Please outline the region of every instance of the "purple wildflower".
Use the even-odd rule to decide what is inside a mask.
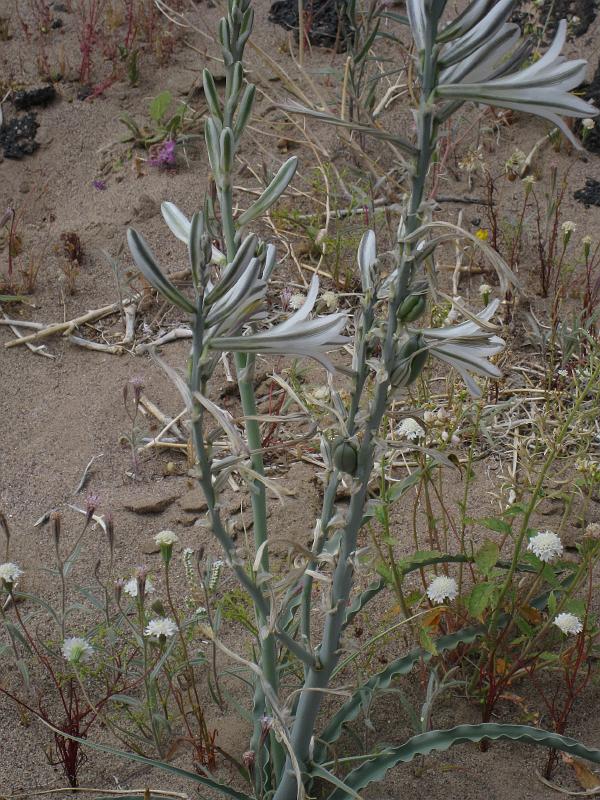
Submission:
[[[154,148],[154,152],[149,156],[148,163],[152,166],[162,168],[168,168],[176,165],[175,149],[175,140],[168,140],[163,142],[160,146]]]
[[[103,191],[107,189],[107,185],[105,181],[101,179],[96,179],[92,181],[92,185],[96,190]]]
[[[94,513],[100,502],[100,498],[97,494],[90,492],[86,497],[85,504],[87,515],[88,522],[91,519]]]

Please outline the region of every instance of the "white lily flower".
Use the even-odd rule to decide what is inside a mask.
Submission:
[[[458,325],[449,327],[425,329],[419,331],[425,340],[430,354],[450,365],[459,372],[471,394],[478,397],[481,391],[469,373],[486,377],[499,378],[502,374],[500,370],[486,359],[504,350],[505,341],[497,336],[491,334],[473,320],[469,320]],[[476,319],[487,322],[494,316],[500,301],[496,299],[477,315]]]
[[[313,309],[318,295],[319,283],[317,276],[313,276],[308,294],[303,305],[285,321],[265,331],[245,336],[225,337],[215,337],[209,341],[209,347],[214,350],[230,352],[265,353],[302,356],[314,358],[332,373],[336,369],[324,353],[346,343],[347,337],[340,335],[347,322],[347,316],[341,312],[309,319],[309,314]]]
[[[497,76],[496,70],[510,46],[516,43],[513,30],[507,25],[497,26],[492,39],[484,40],[479,49],[469,55],[467,65],[457,64],[458,71],[447,70],[441,77],[441,82],[436,89],[436,94],[444,98],[465,100],[522,111],[546,118],[556,126],[578,147],[578,143],[560,116],[591,118],[599,112],[593,105],[569,93],[585,79],[586,61],[581,59],[567,61],[561,54],[567,35],[567,24],[564,19],[559,23],[554,40],[545,54],[537,61],[524,69]],[[496,13],[494,8],[476,27],[484,26],[489,15]],[[451,50],[447,56],[449,62],[454,63],[455,50]],[[487,77],[481,73],[484,67],[493,70]],[[487,42],[495,42],[499,49],[488,47]],[[511,69],[515,65],[514,60],[509,58]],[[456,49],[457,41],[448,46]]]
[[[173,234],[181,241],[188,245],[189,243],[191,227],[191,222],[175,204],[168,202],[161,203],[161,213],[167,225]],[[226,265],[227,260],[226,255],[213,245],[211,263],[220,266]]]

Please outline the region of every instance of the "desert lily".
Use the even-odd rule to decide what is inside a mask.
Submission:
[[[221,351],[304,356],[315,359],[331,372],[336,368],[326,354],[330,350],[340,346],[349,341],[341,333],[348,321],[344,313],[335,313],[310,319],[309,316],[313,309],[318,295],[319,283],[317,276],[313,276],[308,294],[302,306],[285,321],[261,332],[244,336],[226,337],[216,337],[210,340],[208,348]]]
[[[500,26],[493,37],[473,52],[466,52],[466,62],[457,63],[453,70],[450,65],[455,64],[454,58],[445,55],[449,68],[441,73],[439,82],[434,91],[434,95],[452,100],[465,100],[517,110],[546,118],[557,127],[577,146],[577,142],[561,117],[589,118],[599,113],[593,105],[569,93],[585,79],[586,62],[580,59],[568,61],[560,54],[566,39],[567,23],[563,20],[559,25],[554,39],[548,50],[539,60],[523,69],[498,75],[498,69],[503,73],[501,62],[510,47],[516,44],[516,38],[508,25]],[[510,59],[510,66],[515,66],[515,62]],[[480,24],[486,24],[487,16]]]
[[[499,305],[499,301],[495,300],[472,319],[458,325],[440,328],[420,329],[418,332],[422,337],[429,353],[458,371],[471,394],[477,397],[481,395],[481,391],[470,373],[484,377],[499,378],[502,374],[498,367],[488,360],[492,356],[496,355],[502,351],[505,345],[504,340],[484,329],[486,324],[494,315]]]

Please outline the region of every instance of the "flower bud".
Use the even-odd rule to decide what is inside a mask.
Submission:
[[[356,474],[358,463],[358,452],[356,447],[348,440],[340,437],[333,443],[333,462],[336,468],[352,476]]]
[[[173,531],[165,530],[158,533],[154,538],[156,544],[160,547],[160,551],[164,562],[168,567],[172,554],[173,546],[178,540],[177,536]]]
[[[423,294],[413,294],[406,298],[402,303],[398,312],[398,321],[405,324],[412,322],[419,318],[425,310],[426,306],[426,296]]]
[[[406,387],[413,383],[418,377],[425,365],[428,356],[428,352],[425,341],[421,334],[413,334],[398,347],[396,355],[396,362],[391,375],[391,384],[393,388]]]

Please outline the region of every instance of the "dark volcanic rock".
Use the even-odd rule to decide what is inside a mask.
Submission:
[[[579,190],[574,193],[574,198],[588,207],[592,205],[596,206],[600,206],[600,181],[588,177],[584,188]]]
[[[56,90],[52,84],[29,90],[15,91],[12,96],[12,101],[16,109],[20,111],[25,111],[34,106],[45,106],[52,102],[56,97]]]
[[[0,128],[0,146],[3,149],[5,158],[16,159],[21,159],[26,155],[30,155],[38,148],[39,144],[35,139],[36,134],[39,126],[36,118],[36,114],[32,112],[13,119],[3,124]]]
[[[346,31],[344,9],[345,5],[344,0],[304,0],[305,20],[305,31],[310,43],[317,46],[332,47],[337,46],[338,50],[345,49]],[[271,6],[269,13],[269,20],[289,30],[295,31],[297,36],[299,27],[298,4],[297,0],[276,0]]]

